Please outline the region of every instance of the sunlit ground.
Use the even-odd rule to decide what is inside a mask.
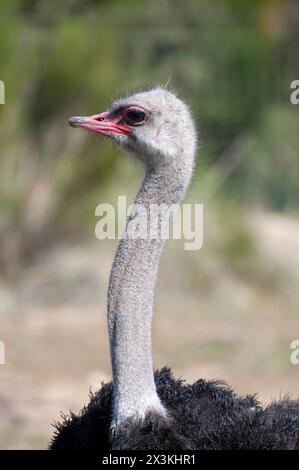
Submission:
[[[250,215],[248,226],[257,242],[257,260],[261,267],[261,277],[246,275],[246,269],[238,274],[205,246],[199,254],[183,252],[181,245],[170,242],[162,260],[161,275],[157,291],[154,324],[154,352],[156,368],[168,364],[176,374],[191,382],[201,377],[208,379],[219,378],[228,382],[241,394],[258,392],[264,404],[289,392],[292,397],[299,396],[299,367],[290,364],[290,342],[299,337],[298,322],[298,310],[299,220],[288,216],[260,213]],[[0,445],[1,449],[46,448],[52,433],[51,423],[60,418],[60,412],[77,411],[87,402],[90,386],[94,391],[101,382],[111,380],[105,314],[105,302],[107,283],[114,247],[113,242],[103,241],[91,246],[56,246],[37,259],[33,265],[25,268],[13,284],[2,283],[0,294],[1,316],[1,338],[6,344],[6,364],[0,367]]]

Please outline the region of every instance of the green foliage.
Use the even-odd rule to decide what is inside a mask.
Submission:
[[[1,187],[0,204],[4,222],[0,223],[0,229],[9,233],[17,228],[24,240],[24,232],[33,239],[36,234],[67,226],[69,218],[64,215],[75,213],[78,220],[87,212],[92,216],[96,197],[100,200],[118,161],[117,153],[96,137],[75,132],[66,125],[69,115],[94,113],[105,109],[113,98],[126,92],[166,82],[191,104],[196,119],[201,129],[202,149],[206,169],[218,169],[219,158],[237,141],[239,153],[245,151],[247,143],[252,140],[258,143],[235,169],[222,187],[221,198],[235,194],[238,200],[266,204],[279,209],[296,207],[298,203],[298,111],[289,102],[289,83],[298,77],[299,8],[293,2],[234,0],[210,1],[128,0],[121,1],[87,0],[49,1],[39,0],[2,0],[0,7],[0,79],[6,83],[6,105],[0,107],[0,183]],[[40,197],[40,208],[36,209],[38,194],[47,193],[47,204]],[[27,212],[33,210],[39,213],[34,224]]]

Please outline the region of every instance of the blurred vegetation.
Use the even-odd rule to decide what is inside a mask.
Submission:
[[[67,118],[72,115],[97,113],[105,109],[114,98],[124,93],[168,82],[191,106],[201,131],[202,144],[197,174],[201,193],[197,192],[197,200],[202,200],[211,189],[204,182],[206,173],[216,185],[223,180],[214,196],[223,204],[232,202],[236,206],[264,205],[277,210],[297,211],[299,199],[299,109],[290,104],[290,82],[299,78],[299,4],[290,0],[222,0],[218,1],[98,0],[0,0],[0,78],[6,84],[6,104],[0,107],[0,244],[0,266],[18,264],[51,241],[54,236],[72,233],[83,234],[86,217],[94,222],[94,209],[113,184],[123,188],[135,181],[138,170],[123,160],[114,149],[100,138],[68,129]],[[232,247],[227,240],[228,254],[250,246],[250,241],[239,226],[240,240]],[[93,236],[92,225],[88,225],[88,233]]]

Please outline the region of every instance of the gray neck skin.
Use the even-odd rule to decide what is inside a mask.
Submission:
[[[147,412],[154,411],[166,416],[166,412],[158,397],[154,382],[151,343],[151,328],[154,290],[159,261],[164,244],[164,240],[142,239],[128,239],[122,238],[119,244],[111,272],[108,294],[108,324],[112,364],[114,397],[112,426],[118,426],[127,418],[143,419]],[[180,203],[185,193],[191,177],[192,168],[183,167],[174,169],[163,167],[159,169],[147,170],[143,183],[137,195],[135,202],[148,208],[150,204],[167,204]]]

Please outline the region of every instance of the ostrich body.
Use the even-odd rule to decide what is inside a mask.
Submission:
[[[158,238],[134,239],[124,236],[120,241],[111,272],[108,293],[108,310],[107,314],[113,379],[112,383],[102,387],[78,416],[71,415],[58,425],[51,444],[51,449],[84,448],[111,449],[168,449],[299,448],[299,401],[284,400],[263,409],[254,396],[238,398],[231,389],[219,382],[208,382],[201,380],[192,385],[186,385],[180,380],[174,380],[169,369],[153,372],[151,344],[151,327],[154,291],[160,257],[164,246],[164,240]],[[192,176],[196,146],[196,135],[194,123],[187,106],[172,93],[160,87],[116,101],[107,112],[89,117],[77,117],[69,119],[72,127],[80,127],[109,137],[118,147],[142,161],[145,167],[145,177],[134,202],[149,210],[151,204],[179,204],[185,196]],[[169,221],[168,211],[161,213],[161,223]]]

